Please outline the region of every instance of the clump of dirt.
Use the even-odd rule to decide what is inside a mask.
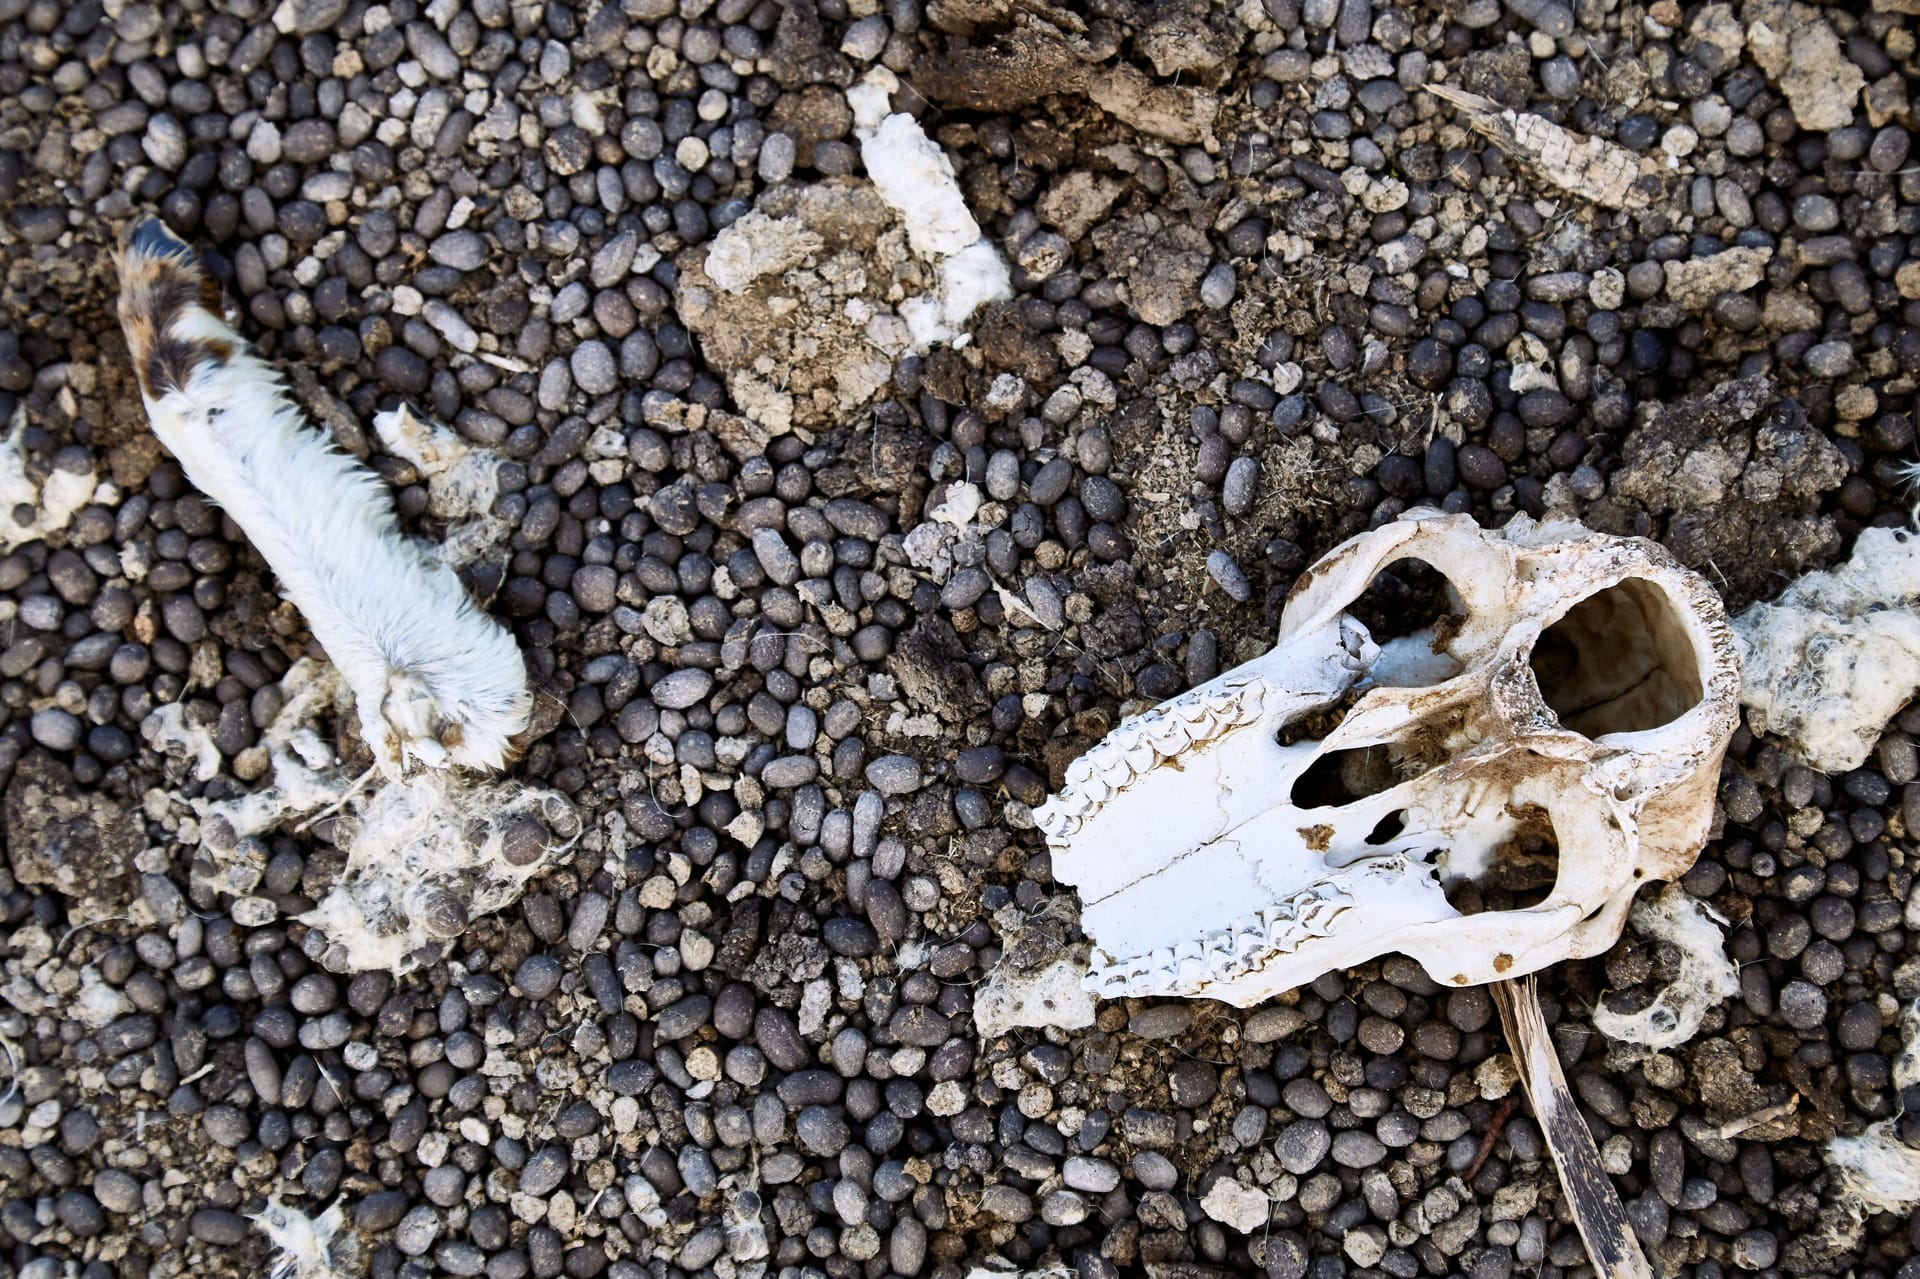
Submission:
[[[1609,498],[1588,510],[1587,523],[1604,531],[1655,536],[1682,562],[1715,580],[1733,608],[1775,592],[1781,582],[1839,554],[1842,539],[1835,517],[1820,510],[1821,497],[1845,481],[1848,465],[1837,447],[1809,422],[1805,409],[1793,398],[1776,399],[1773,383],[1762,375],[1732,380],[1674,403],[1647,406],[1622,446],[1622,467],[1612,478]]]
[[[21,759],[5,792],[6,850],[15,878],[24,885],[48,887],[73,901],[70,912],[75,923],[99,920],[122,914],[130,896],[133,860],[143,846],[139,827],[120,805],[96,788],[81,790],[70,768],[45,751],[36,749]]]

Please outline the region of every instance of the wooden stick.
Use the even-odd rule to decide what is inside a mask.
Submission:
[[[1655,1279],[1656,1273],[1636,1238],[1620,1200],[1600,1160],[1599,1153],[1571,1095],[1541,1011],[1533,977],[1518,981],[1498,981],[1490,988],[1523,1085],[1551,1155],[1585,1249],[1600,1279]]]

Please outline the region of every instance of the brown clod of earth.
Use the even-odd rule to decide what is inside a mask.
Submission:
[[[1128,63],[1100,65],[1104,47],[1089,45],[1083,52],[1061,36],[1033,27],[1021,27],[987,43],[962,48],[924,52],[914,65],[913,87],[931,102],[944,107],[985,112],[1014,112],[1053,95],[1083,96],[1128,127],[1175,143],[1192,144],[1210,141],[1221,101],[1203,88],[1156,80]]]
[[[943,617],[929,616],[904,635],[888,661],[888,670],[898,683],[902,692],[920,708],[955,722],[986,709],[990,705],[977,675],[966,660],[966,649],[952,626]]]
[[[131,895],[133,860],[144,846],[138,821],[99,789],[81,790],[69,768],[45,751],[35,749],[21,760],[5,793],[6,849],[13,875],[22,884],[50,888],[76,903],[70,912],[73,923],[96,921],[122,913]]]
[[[818,431],[854,423],[891,381],[893,363],[906,339],[904,325],[894,321],[899,343],[882,346],[874,322],[883,321],[897,298],[923,292],[932,284],[928,273],[908,249],[897,219],[869,182],[853,178],[832,178],[818,183],[775,187],[763,195],[754,210],[782,226],[795,226],[821,247],[797,262],[764,271],[733,292],[716,284],[707,271],[710,244],[680,254],[681,280],[675,295],[676,312],[698,339],[709,365],[724,375],[735,406],[752,427],[735,433],[737,447],[754,448],[793,428]]]
[[[1839,487],[1847,475],[1846,461],[1834,444],[1809,423],[1805,409],[1795,399],[1777,399],[1772,381],[1758,375],[1733,380],[1680,401],[1646,408],[1622,447],[1622,467],[1613,477],[1609,496],[1588,509],[1586,523],[1603,531],[1624,534],[1642,532],[1661,541],[1681,562],[1718,584],[1731,609],[1774,594],[1784,582],[1837,556],[1842,542],[1834,516],[1820,512],[1821,496]]]
[[[1083,92],[1089,70],[1063,41],[1034,30],[1021,28],[991,43],[922,55],[913,68],[913,85],[926,99],[946,107],[988,112],[1013,111],[1053,94]]]

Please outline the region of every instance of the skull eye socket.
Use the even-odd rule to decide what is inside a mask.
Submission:
[[[1642,579],[1629,579],[1581,601],[1538,637],[1528,661],[1544,701],[1567,729],[1591,737],[1646,731],[1671,723],[1700,702],[1704,696],[1695,644],[1680,614],[1665,591]]]
[[[1493,849],[1483,864],[1455,866],[1447,890],[1448,903],[1463,915],[1526,909],[1547,899],[1558,880],[1560,865],[1559,843],[1549,811],[1536,805],[1524,805],[1508,810],[1514,821],[1513,828]]]
[[[1465,623],[1467,614],[1451,581],[1428,562],[1409,557],[1392,562],[1377,572],[1364,592],[1350,605],[1349,614],[1363,625],[1382,652],[1369,675],[1374,684],[1395,687],[1422,687],[1457,675],[1462,665],[1446,651]]]

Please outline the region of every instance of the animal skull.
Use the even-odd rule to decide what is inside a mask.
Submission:
[[[1243,1007],[1392,950],[1414,957],[1442,984],[1467,985],[1514,977],[1611,947],[1642,881],[1675,878],[1690,868],[1707,834],[1721,757],[1736,721],[1739,667],[1718,595],[1652,542],[1595,534],[1572,522],[1537,523],[1523,516],[1490,533],[1465,516],[1422,510],[1342,544],[1304,574],[1287,603],[1272,651],[1123,723],[1068,768],[1062,790],[1035,813],[1052,849],[1054,875],[1080,889],[1083,927],[1096,948],[1087,986],[1103,996],[1206,996]],[[1445,575],[1452,615],[1380,645],[1348,611],[1382,569],[1413,558]],[[1548,863],[1557,849],[1550,890],[1535,904],[1469,914],[1483,882]]]

